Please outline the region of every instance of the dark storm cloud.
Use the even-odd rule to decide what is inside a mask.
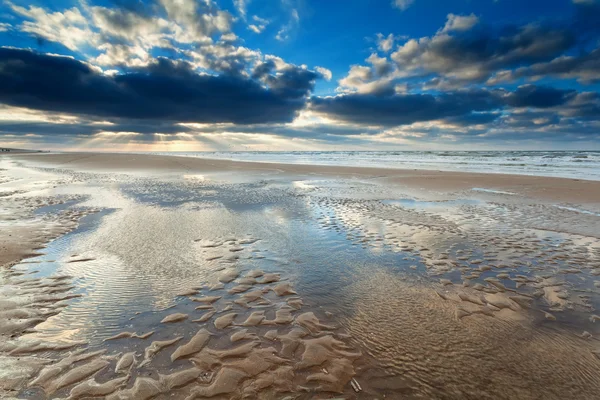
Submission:
[[[513,92],[509,93],[503,97],[504,100],[507,105],[513,107],[522,107],[545,108],[553,107],[565,104],[576,96],[576,91],[572,90],[562,90],[549,87],[530,85],[525,85],[518,88]]]
[[[511,92],[500,90],[478,90],[450,91],[438,94],[397,94],[389,96],[378,96],[370,94],[349,94],[323,98],[313,98],[309,106],[313,110],[340,120],[359,124],[388,126],[407,125],[417,122],[423,122],[441,119],[461,125],[476,125],[490,123],[499,116],[491,111],[514,108],[535,108],[570,107],[574,113],[585,110],[589,114],[593,114],[598,105],[589,99],[581,104],[569,104],[579,98],[575,90],[562,90],[549,87],[532,85],[524,85]]]
[[[145,68],[139,68],[129,73],[109,76],[103,74],[84,63],[70,58],[52,56],[19,49],[0,48],[0,102],[8,105],[40,110],[102,117],[129,118],[186,122],[211,123],[229,122],[239,124],[290,122],[305,104],[305,97],[312,89],[317,75],[308,71],[291,67],[288,71],[268,79],[273,88],[266,88],[256,80],[226,75],[216,76],[195,74],[187,63],[161,59]]]
[[[486,125],[493,122],[497,120],[501,115],[500,113],[486,112],[472,112],[467,114],[448,118],[444,119],[444,122],[449,123],[455,125],[463,126],[480,125]]]
[[[370,95],[352,94],[323,98],[313,98],[311,102],[311,109],[317,112],[329,115],[335,118],[354,123],[390,126],[403,125],[452,117],[466,116],[473,112],[489,111],[497,109],[501,106],[500,100],[489,92],[480,90],[451,93],[444,93],[439,95],[425,94],[400,94],[386,97]]]
[[[558,57],[548,62],[534,64],[530,66],[518,68],[514,70],[504,71],[492,78],[492,83],[506,81],[514,81],[521,78],[531,78],[538,79],[546,77],[552,77],[570,79],[568,78],[577,79],[582,83],[595,83],[600,82],[600,49],[595,49],[589,52],[584,52],[575,56],[564,56]]]
[[[130,132],[144,134],[162,133],[166,134],[187,133],[192,130],[188,127],[176,124],[157,121],[124,121],[116,123],[97,122],[84,120],[77,123],[30,122],[26,121],[20,121],[0,120],[0,133],[18,135],[23,134],[34,133],[49,136],[89,136],[97,134],[101,132]]]

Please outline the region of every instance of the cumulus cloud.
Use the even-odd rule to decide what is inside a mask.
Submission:
[[[565,90],[542,86],[524,85],[513,91],[476,89],[448,91],[439,94],[419,93],[403,93],[389,91],[362,93],[358,92],[322,98],[312,97],[309,107],[312,111],[334,119],[358,124],[386,126],[396,126],[436,120],[459,121],[462,125],[488,123],[499,117],[498,111],[513,108],[523,108],[544,109],[555,108],[556,112],[566,115],[587,110],[587,114],[594,114],[598,103],[593,99],[577,102],[579,94],[573,90]]]
[[[576,7],[575,16],[562,21],[529,23],[519,26],[490,26],[481,23],[475,14],[464,15],[448,14],[446,22],[434,35],[406,40],[389,53],[399,37],[377,35],[378,54],[374,53],[366,59],[366,65],[352,65],[346,77],[339,81],[338,92],[354,92],[366,94],[390,94],[405,86],[418,87],[425,90],[453,90],[469,85],[487,84],[494,85],[522,80],[537,80],[547,77],[566,79],[577,79],[580,83],[587,84],[600,81],[600,48],[582,51],[580,47],[587,48],[598,45],[590,37],[597,38],[600,31],[589,21],[592,15],[600,16],[600,8],[586,5]]]
[[[19,49],[0,48],[0,102],[9,105],[49,111],[105,117],[149,119],[211,123],[226,122],[245,124],[291,121],[304,106],[306,97],[312,90],[319,75],[315,72],[288,64],[274,71],[265,72],[258,80],[229,75],[219,75],[197,74],[190,63],[159,59],[147,66],[126,74],[106,75],[87,64],[67,57],[52,56]]]
[[[377,35],[377,45],[380,51],[387,53],[393,49],[395,40],[396,39],[394,35],[390,33],[388,36],[384,36],[383,34],[379,33]]]
[[[512,82],[523,78],[537,80],[547,77],[554,77],[564,79],[576,79],[585,84],[590,84],[600,82],[600,47],[589,52],[585,52],[576,56],[568,55],[563,55],[553,59],[548,62],[536,63],[529,66],[521,67],[511,70],[498,71],[489,79],[488,83],[493,84],[497,84],[505,82]]]
[[[287,41],[299,31],[301,4],[290,0],[281,0],[286,10],[281,20],[274,16],[268,20],[248,13],[249,0],[232,0],[236,18],[212,0],[153,0],[149,2],[119,0],[116,7],[111,2],[95,3],[82,2],[76,7],[64,9],[7,3],[7,12],[16,16],[9,24],[0,24],[0,30],[10,30],[10,35],[30,35],[43,42],[61,43],[73,57],[63,57],[15,48],[0,48],[0,137],[27,137],[40,141],[46,136],[80,138],[91,137],[139,143],[154,140],[212,140],[220,134],[248,144],[259,143],[258,137],[274,140],[285,138],[323,144],[407,143],[411,141],[440,140],[446,142],[528,137],[534,134],[573,138],[578,136],[598,137],[600,130],[600,97],[593,86],[587,92],[582,87],[600,82],[600,50],[598,46],[600,6],[598,2],[573,0],[575,13],[561,20],[540,20],[519,25],[492,26],[474,14],[448,14],[445,22],[429,36],[409,38],[392,33],[376,34],[364,61],[350,66],[347,75],[340,78],[334,96],[313,96],[316,81],[333,79],[331,69],[296,65],[244,45],[244,35],[264,33],[271,23],[276,40]],[[403,11],[414,2],[395,0],[392,5]],[[28,111],[20,120],[16,114]]]
[[[479,19],[475,14],[471,14],[467,16],[456,15],[451,13],[452,14],[448,14],[446,23],[441,32],[462,31],[466,31],[472,28],[478,23]]]
[[[397,94],[385,96],[380,96],[369,94],[346,94],[333,97],[317,98],[311,99],[310,108],[315,112],[324,114],[332,118],[354,123],[369,125],[391,126],[408,125],[416,122],[437,120],[442,118],[464,116],[474,112],[497,110],[501,104],[498,98],[486,91],[464,91],[466,92],[445,93],[437,96],[429,94]]]
[[[318,66],[315,69],[326,81],[330,81],[332,78],[332,73],[329,69],[322,67]]]
[[[453,28],[452,34],[443,29],[434,36],[422,38],[418,40],[412,39],[407,42],[391,55],[391,59],[396,63],[398,67],[415,75],[433,73],[444,75],[454,79],[469,81],[483,81],[498,69],[551,59],[572,47],[575,43],[575,38],[570,31],[559,27],[536,25],[532,24],[499,32],[484,30],[457,31]],[[454,24],[451,16],[447,24]]]
[[[85,46],[94,44],[98,42],[98,36],[96,32],[92,31],[86,19],[78,8],[73,8],[60,12],[50,12],[40,7],[34,6],[30,6],[27,8],[8,2],[9,7],[16,13],[30,20],[21,23],[20,30],[30,34],[37,38],[60,43],[70,50],[82,50]]]

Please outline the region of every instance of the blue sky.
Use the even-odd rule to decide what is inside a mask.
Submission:
[[[595,0],[446,0],[317,1],[313,0],[89,0],[31,1],[13,0],[0,2],[0,143],[7,147],[121,150],[322,150],[475,149],[600,149],[600,4]]]

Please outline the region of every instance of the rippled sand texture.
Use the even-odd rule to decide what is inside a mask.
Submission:
[[[600,216],[579,212],[576,204],[555,204],[509,193],[470,190],[447,194],[420,191],[421,199],[401,186],[383,184],[377,179],[342,179],[325,176],[288,176],[272,170],[241,174],[205,173],[105,174],[46,167],[30,168],[15,161],[2,161],[0,174],[2,235],[23,232],[23,245],[11,253],[14,261],[30,255],[26,262],[7,262],[1,273],[0,324],[0,396],[36,399],[56,398],[161,399],[325,399],[329,398],[552,399],[592,399],[600,397],[600,311]]]
[[[36,378],[27,384],[29,394],[36,398],[68,397],[73,399],[105,395],[107,399],[147,399],[161,397],[194,399],[199,398],[280,398],[286,394],[309,392],[312,399],[320,393],[343,393],[354,374],[353,361],[362,355],[347,344],[348,337],[339,331],[339,327],[320,319],[311,311],[302,311],[302,299],[297,296],[290,283],[280,283],[280,274],[269,274],[256,270],[243,272],[226,270],[217,280],[226,282],[222,288],[210,290],[208,286],[190,289],[186,295],[186,300],[178,305],[179,312],[163,311],[158,316],[163,318],[153,331],[141,333],[125,331],[106,339],[108,349],[92,352],[74,351],[60,361],[44,363]]]

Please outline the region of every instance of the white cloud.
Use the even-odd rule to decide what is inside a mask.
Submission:
[[[456,15],[451,13],[447,17],[447,21],[445,25],[442,30],[442,32],[459,31],[465,31],[469,30],[479,22],[479,18],[473,13],[467,16]]]
[[[104,52],[93,60],[96,63],[103,66],[109,66],[120,65],[138,67],[147,66],[152,59],[147,51],[140,46],[136,45],[114,44],[108,43],[104,43],[97,48]]]
[[[332,79],[332,73],[329,69],[322,67],[317,66],[315,69],[315,70],[323,76],[323,78],[329,81]]]
[[[403,11],[410,7],[414,2],[414,0],[393,0],[391,5]]]
[[[388,52],[393,48],[395,40],[395,36],[393,34],[389,34],[386,38],[383,34],[379,33],[377,35],[377,42],[378,48],[382,51],[387,53]]]
[[[3,32],[9,30],[12,26],[10,24],[6,23],[0,23],[0,32]]]
[[[254,32],[258,34],[262,33],[262,32],[265,28],[266,27],[262,25],[258,25],[250,24],[247,28]]]
[[[247,8],[247,7],[251,0],[233,0],[234,5],[242,18],[242,19],[246,20]]]
[[[87,45],[92,45],[98,42],[98,35],[89,28],[87,21],[78,8],[73,8],[60,12],[50,12],[40,7],[32,6],[27,8],[8,3],[11,9],[18,14],[33,21],[24,21],[19,28],[22,31],[50,41],[61,43],[70,50],[81,50]]]
[[[239,39],[238,36],[231,32],[221,36],[220,40],[224,42],[233,42],[238,40]]]
[[[248,25],[248,29],[258,34],[262,33],[270,22],[270,20],[258,17],[259,16],[254,15],[252,19],[256,22],[253,24]]]
[[[275,37],[278,41],[284,41],[288,39],[291,31],[299,25],[300,19],[297,9],[292,9],[290,18],[289,22],[280,29]]]

